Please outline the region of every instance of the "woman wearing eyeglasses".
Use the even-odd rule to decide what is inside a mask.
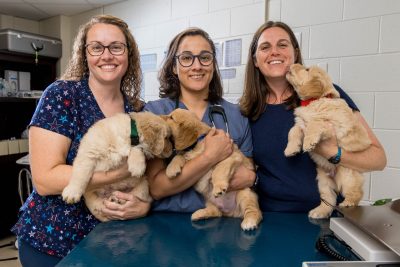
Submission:
[[[217,63],[215,59],[216,50],[213,42],[204,30],[197,28],[189,28],[176,35],[170,42],[165,60],[159,73],[160,89],[160,99],[146,103],[145,109],[158,114],[168,114],[176,108],[182,108],[190,110],[200,119],[211,126],[214,124],[218,130],[212,130],[205,138],[205,151],[198,157],[188,162],[184,167],[181,174],[173,179],[167,178],[165,172],[165,163],[161,160],[155,159],[148,163],[148,173],[151,195],[158,201],[153,202],[152,210],[163,211],[191,212],[204,207],[203,198],[195,192],[192,186],[217,163],[224,159],[232,153],[232,139],[239,147],[246,156],[251,157],[252,153],[252,147],[251,136],[247,119],[241,115],[238,106],[228,102],[222,98],[223,90]],[[255,180],[255,173],[242,166],[235,174],[229,189],[233,190],[251,186]],[[220,105],[224,111],[226,119],[219,113],[209,113],[210,109],[216,105]],[[229,128],[229,135],[225,134]]]
[[[103,118],[122,112],[140,111],[144,103],[139,99],[141,79],[138,47],[125,22],[115,17],[104,15],[94,17],[86,24],[81,27],[74,43],[72,56],[67,69],[61,78],[49,86],[44,92],[30,123],[29,136],[30,159],[34,190],[22,207],[20,217],[12,230],[18,236],[20,260],[23,266],[54,266],[99,223],[86,207],[83,201],[70,205],[65,203],[60,195],[71,177],[72,165],[81,139],[91,125]],[[114,220],[121,220],[144,216],[150,208],[150,204],[139,200],[127,193],[117,192],[117,197],[128,201],[123,205],[105,201],[104,215]],[[121,168],[106,172],[95,172],[88,186],[93,188],[117,181],[130,175],[125,163]]]

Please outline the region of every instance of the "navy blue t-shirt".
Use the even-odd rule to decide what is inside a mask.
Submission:
[[[253,144],[253,156],[255,163],[258,167],[257,174],[259,181],[257,190],[259,197],[260,206],[263,211],[302,212],[306,212],[319,205],[320,199],[316,178],[316,166],[310,157],[308,153],[300,153],[291,157],[285,157],[284,153],[288,140],[288,133],[294,124],[294,109],[288,109],[285,104],[280,104],[274,105],[268,104],[266,109],[256,121],[250,122]],[[339,87],[334,85],[342,97],[353,110],[358,110],[358,108],[348,95]]]

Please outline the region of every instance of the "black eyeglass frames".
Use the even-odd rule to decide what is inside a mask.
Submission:
[[[198,58],[199,61],[202,66],[207,66],[211,65],[214,59],[214,55],[210,52],[204,51],[197,55],[193,55],[193,54],[188,52],[184,52],[180,54],[175,56],[175,58],[177,58],[181,66],[185,67],[189,67],[193,65],[195,59]]]

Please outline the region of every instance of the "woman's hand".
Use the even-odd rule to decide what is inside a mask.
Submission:
[[[334,135],[330,138],[319,142],[318,144],[313,151],[314,152],[328,159],[331,157],[336,155],[338,151],[338,147],[337,140],[334,134],[332,134]]]
[[[249,169],[242,165],[238,167],[230,181],[228,191],[231,191],[238,190],[246,188],[251,187],[254,185],[256,179],[256,175],[255,171]]]
[[[121,201],[113,202],[109,200],[104,200],[104,207],[101,212],[110,220],[122,220],[133,219],[142,217],[146,216],[149,210],[150,210],[151,204],[148,202],[141,201],[141,200],[130,193],[126,193],[118,191],[113,193],[113,197]]]
[[[342,148],[341,160],[339,164],[345,167],[350,168],[362,172],[367,172],[381,170],[385,168],[387,161],[385,152],[382,146],[377,138],[365,120],[359,112],[355,111],[354,113],[357,118],[359,122],[366,130],[371,141],[371,145],[366,149],[362,151],[354,152],[347,151]],[[335,133],[334,132],[333,127],[331,127],[332,131],[332,137],[319,143],[314,150],[314,152],[328,159],[338,153],[338,146]]]
[[[229,134],[225,133],[223,130],[212,128],[205,138],[204,143],[205,141],[203,156],[209,160],[214,165],[223,160],[232,154],[233,150],[233,140],[229,136]]]

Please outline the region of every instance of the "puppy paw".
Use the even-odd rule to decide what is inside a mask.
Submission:
[[[220,182],[222,183],[215,184],[214,183],[212,192],[213,196],[217,198],[225,194],[227,191],[229,185],[228,183]]]
[[[182,168],[180,166],[172,164],[172,166],[170,163],[166,169],[166,173],[167,177],[171,179],[174,178],[180,174],[181,174],[181,172]]]
[[[328,218],[331,214],[333,210],[332,208],[325,206],[317,206],[319,207],[315,208],[309,212],[308,217],[315,219],[319,219]]]
[[[84,192],[79,188],[77,188],[71,185],[67,185],[69,186],[65,187],[62,193],[62,195],[63,199],[66,203],[71,204],[79,202]]]
[[[257,229],[258,225],[258,223],[256,219],[254,218],[244,218],[241,224],[241,229],[245,231],[249,231]]]
[[[192,214],[191,219],[192,221],[196,221],[209,218],[210,217],[207,213],[205,209],[200,209],[196,211]]]
[[[118,204],[122,205],[126,203],[126,200],[117,198],[118,197],[111,195],[113,196],[110,196],[108,200],[111,202],[114,202]]]
[[[144,174],[146,169],[146,165],[144,164],[130,164],[128,167],[128,169],[133,177],[142,177]]]
[[[308,136],[304,138],[303,146],[303,150],[304,152],[308,152],[314,150],[314,149],[319,142],[319,137],[317,136]]]
[[[300,152],[300,147],[296,146],[290,146],[288,145],[285,150],[284,153],[285,156],[288,157],[293,156],[299,152]]]
[[[345,199],[345,200],[338,205],[341,207],[351,207],[356,206],[359,204],[357,203],[356,203],[350,200]]]

